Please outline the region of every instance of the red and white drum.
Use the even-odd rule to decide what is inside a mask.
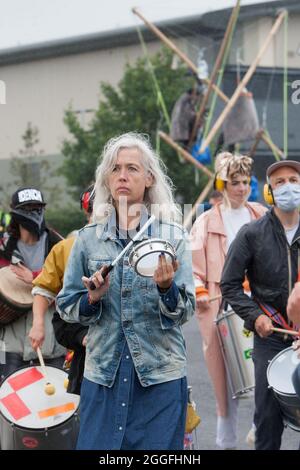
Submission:
[[[7,377],[0,387],[0,432],[1,448],[5,450],[24,450],[28,449],[47,450],[61,449],[70,450],[75,448],[79,426],[78,408],[80,399],[78,395],[67,393],[63,383],[68,374],[58,368],[46,366],[48,379],[55,388],[55,394],[49,396],[45,392],[46,381],[40,367],[29,367],[18,370]]]

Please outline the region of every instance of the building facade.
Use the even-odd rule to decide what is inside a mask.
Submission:
[[[38,146],[43,150],[44,156],[55,167],[59,167],[62,158],[61,149],[63,140],[69,137],[63,121],[65,110],[71,106],[78,114],[83,125],[87,127],[101,97],[100,82],[106,81],[115,86],[123,76],[125,63],[133,63],[143,52],[135,29],[126,29],[31,46],[7,50],[0,50],[0,108],[1,130],[0,163],[1,180],[0,190],[4,188],[6,182],[12,180],[10,172],[10,163],[13,156],[18,154],[23,145],[21,137],[25,130],[28,122],[38,127],[40,141]],[[238,73],[243,74],[258,52],[273,23],[279,8],[284,7],[289,10],[288,43],[289,91],[289,145],[292,158],[300,158],[300,138],[297,131],[297,118],[300,106],[292,102],[292,95],[296,91],[292,86],[300,77],[300,42],[299,38],[300,12],[300,4],[298,0],[285,0],[242,7],[229,61],[224,80],[224,90],[230,95],[234,89]],[[284,57],[283,44],[284,30],[282,26],[264,56],[257,71],[249,84],[249,89],[253,92],[260,118],[267,112],[267,122],[270,133],[276,144],[282,148],[282,89]],[[160,29],[173,39],[176,44],[196,63],[201,50],[210,67],[213,65],[231,10],[223,10],[208,13],[199,17],[187,18],[159,24]],[[142,29],[150,54],[159,50],[161,43],[143,25]],[[258,152],[272,159],[271,152],[264,146],[260,146]]]

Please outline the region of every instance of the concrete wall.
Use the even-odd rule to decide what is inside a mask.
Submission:
[[[0,160],[10,158],[11,154],[16,154],[22,145],[21,137],[29,121],[40,129],[40,146],[46,154],[55,154],[60,151],[62,140],[68,135],[63,122],[64,112],[71,104],[74,110],[95,109],[100,98],[100,81],[107,81],[115,86],[122,76],[126,62],[134,62],[141,53],[140,45],[126,47],[49,59],[6,66],[0,68],[0,79],[6,83],[6,105],[0,105],[1,135]],[[160,43],[149,44],[149,52],[153,53],[158,50]],[[85,116],[85,119],[89,119],[90,114]]]
[[[240,28],[240,32],[242,39],[243,46],[241,51],[243,60],[246,65],[251,64],[272,27],[275,18],[259,18],[243,24]],[[299,48],[300,44],[299,35],[300,14],[293,14],[289,16],[288,25],[288,66],[292,68],[300,67],[300,52]],[[260,63],[260,66],[269,67],[284,67],[284,23],[283,23],[266,51]],[[231,56],[231,60],[234,61],[234,57]]]

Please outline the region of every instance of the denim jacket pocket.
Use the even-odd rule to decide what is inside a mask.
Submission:
[[[108,257],[101,257],[97,258],[93,258],[88,260],[88,266],[90,278],[95,272],[100,270],[102,266],[106,265],[107,266],[111,264],[113,260],[112,258]],[[109,299],[109,295],[113,281],[114,277],[114,270],[112,269],[109,274],[110,282],[110,287],[107,292],[103,295],[102,299],[103,303]]]
[[[113,260],[112,258],[108,257],[102,257],[100,258],[93,258],[88,260],[88,267],[90,276],[92,276],[95,272],[100,270],[102,266],[107,265],[107,266],[111,264]]]

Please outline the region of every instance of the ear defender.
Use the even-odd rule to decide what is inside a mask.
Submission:
[[[263,194],[265,202],[269,205],[274,205],[275,201],[274,202],[273,192],[271,187],[269,183],[267,183],[264,185]]]
[[[82,193],[80,201],[81,205],[81,209],[83,209],[87,211],[89,210],[90,194],[90,192],[86,192]]]
[[[216,176],[215,177],[213,186],[215,191],[216,190],[222,192],[224,191],[225,187],[225,181],[221,179]],[[249,176],[248,180],[249,186],[251,182],[251,178]]]
[[[214,189],[218,191],[223,192],[225,188],[225,182],[216,176],[214,180]]]

